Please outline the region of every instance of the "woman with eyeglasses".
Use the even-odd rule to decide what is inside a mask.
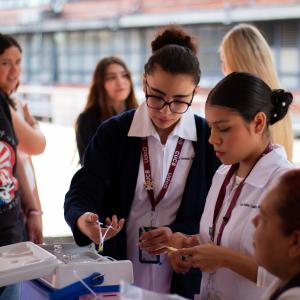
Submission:
[[[82,246],[92,243],[104,245],[99,233],[107,234],[103,253],[118,259],[129,259],[133,262],[134,284],[144,288],[159,292],[175,292],[191,299],[199,289],[198,283],[202,274],[196,270],[192,270],[186,274],[173,274],[165,253],[165,247],[172,232],[180,231],[189,234],[196,233],[207,193],[210,186],[212,177],[219,163],[208,141],[210,131],[204,119],[194,115],[190,109],[197,85],[200,79],[200,68],[196,53],[196,46],[192,37],[179,27],[171,26],[161,31],[152,42],[152,54],[144,68],[143,85],[146,101],[136,110],[132,110],[110,119],[102,124],[86,150],[83,167],[74,176],[65,199],[65,217],[72,230],[76,243]],[[110,229],[99,229],[99,221],[110,225]],[[108,240],[118,233],[116,237]]]

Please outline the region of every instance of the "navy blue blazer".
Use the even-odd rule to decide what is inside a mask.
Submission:
[[[84,158],[84,165],[74,176],[71,182],[70,188],[66,195],[64,206],[65,219],[70,226],[77,244],[83,246],[92,242],[89,238],[80,232],[76,226],[76,222],[79,216],[88,211],[98,214],[101,221],[115,214],[120,218],[127,218],[132,204],[138,175],[141,152],[141,137],[128,137],[128,132],[131,125],[135,110],[131,110],[108,120],[101,124],[86,150]],[[204,208],[206,196],[210,187],[213,176],[220,163],[216,157],[213,148],[208,142],[210,131],[205,120],[198,116],[194,116],[197,130],[197,142],[193,142],[195,155],[185,186],[181,203],[175,221],[171,224],[167,224],[173,232],[182,232],[188,234],[199,233],[199,222]],[[192,298],[194,294],[199,292],[201,274],[198,270],[194,269],[184,275],[174,273],[170,292],[179,294],[188,298]],[[126,229],[124,228],[119,234],[105,243],[104,255],[108,255],[118,259],[126,259]]]

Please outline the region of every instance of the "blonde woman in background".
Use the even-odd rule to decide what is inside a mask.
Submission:
[[[259,77],[271,87],[271,89],[278,89],[280,86],[272,56],[271,50],[266,40],[257,28],[248,24],[239,24],[231,29],[223,38],[220,47],[220,55],[222,66],[222,71],[224,75],[234,72],[246,72],[254,74]],[[288,159],[292,162],[293,146],[293,134],[291,116],[291,112],[289,111],[283,120],[282,120],[270,127],[271,137],[273,143],[283,145],[286,151]]]

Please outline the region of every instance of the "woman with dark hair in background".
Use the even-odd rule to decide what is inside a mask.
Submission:
[[[22,51],[20,44],[12,36],[8,35],[0,34],[0,90],[6,97],[4,98],[8,101],[12,122],[13,128],[15,132],[17,140],[17,146],[18,168],[17,174],[21,187],[20,189],[22,206],[26,221],[27,235],[28,239],[36,243],[42,243],[43,239],[42,231],[41,206],[35,178],[34,170],[31,159],[31,155],[37,155],[44,151],[46,144],[46,140],[39,127],[38,123],[31,115],[28,109],[27,104],[23,105],[18,99],[14,99],[11,95],[15,92],[20,82]]]
[[[7,101],[10,112],[13,127],[17,140],[17,151],[18,165],[17,175],[20,183],[21,201],[24,214],[26,221],[27,235],[28,239],[36,243],[42,243],[43,239],[42,230],[41,207],[35,179],[34,171],[30,155],[34,155],[42,153],[45,149],[46,141],[44,136],[39,127],[38,123],[31,115],[28,110],[27,105],[22,106],[19,100],[11,97],[12,93],[17,89],[20,81],[21,68],[22,50],[18,42],[12,36],[8,35],[0,34],[0,91],[4,94]]]
[[[300,299],[300,169],[294,169],[284,173],[275,183],[265,196],[259,208],[260,212],[253,220],[253,223],[256,228],[254,234],[254,240],[255,256],[259,265],[260,265],[277,277],[277,278],[268,289],[261,300],[296,300]]]
[[[206,120],[211,128],[211,135],[209,141],[214,147],[216,154],[223,164],[217,171],[213,179],[211,187],[207,197],[200,223],[200,239],[201,243],[197,245],[195,237],[188,237],[176,232],[170,239],[170,245],[179,249],[185,247],[169,254],[172,265],[177,272],[186,272],[191,266],[203,270],[202,276],[200,299],[245,300],[259,299],[264,290],[256,285],[258,266],[255,260],[252,242],[253,227],[251,222],[261,202],[263,192],[278,175],[284,170],[292,167],[291,163],[286,159],[285,152],[282,146],[272,144],[270,139],[269,126],[284,118],[292,101],[292,95],[284,90],[271,90],[269,86],[259,78],[249,73],[234,72],[227,76],[216,85],[209,94],[206,102],[205,111]],[[183,255],[186,259],[182,260]]]
[[[11,94],[18,88],[21,68],[22,49],[18,43],[12,36],[8,35],[0,34],[0,127],[1,131],[0,146],[1,146],[0,169],[1,174],[0,178],[0,245],[2,246],[24,241],[28,239],[36,243],[42,243],[43,239],[42,229],[41,208],[36,187],[34,172],[29,155],[38,154],[44,151],[46,141],[40,130],[37,122],[30,114],[26,106],[22,109],[18,102],[12,99]],[[20,296],[20,284],[16,284],[0,288],[0,299],[7,300],[17,300]],[[20,113],[16,109],[17,107],[21,108]]]
[[[107,235],[111,237],[120,232],[117,236],[107,241],[104,247],[104,253],[118,259],[129,259],[133,262],[134,282],[138,286],[159,292],[175,292],[190,298],[198,291],[201,274],[198,270],[192,270],[186,274],[173,274],[165,253],[165,247],[172,232],[179,231],[189,234],[197,232],[198,225],[212,177],[219,163],[208,141],[210,132],[205,120],[193,114],[190,109],[195,91],[200,79],[200,67],[196,52],[196,45],[192,37],[179,27],[171,26],[159,33],[152,43],[152,54],[144,68],[143,87],[146,99],[136,111],[132,110],[112,118],[101,125],[86,150],[83,168],[74,175],[65,200],[65,217],[72,230],[76,243],[83,246],[91,243],[100,244],[98,219],[104,224],[106,218],[115,215],[106,222],[112,226]],[[125,220],[125,228],[121,230]]]
[[[83,111],[79,116],[76,122],[76,138],[80,161],[83,165],[83,154],[89,142],[100,124],[107,119],[117,114],[129,109],[137,108],[138,105],[136,99],[130,72],[124,62],[119,58],[113,56],[104,58],[98,62],[93,75],[93,78],[86,105]]]

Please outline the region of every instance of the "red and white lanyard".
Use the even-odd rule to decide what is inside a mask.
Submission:
[[[145,182],[144,184],[148,194],[151,203],[152,211],[154,211],[157,204],[162,200],[166,193],[169,187],[171,181],[180,156],[183,145],[185,140],[179,137],[177,143],[171,162],[169,169],[164,182],[163,186],[156,199],[155,200],[153,188],[153,181],[151,175],[151,170],[149,152],[147,137],[142,137],[142,155],[144,167]]]
[[[259,160],[266,154],[273,150],[273,146],[269,143],[268,145],[261,155],[259,157],[246,176],[241,182],[238,186],[233,196],[229,206],[223,219],[217,236],[217,242],[216,240],[217,245],[220,245],[221,240],[224,229],[230,218],[233,210],[237,203],[237,201],[240,195],[246,179],[249,175]],[[209,229],[209,234],[212,241],[214,241],[217,220],[225,198],[227,185],[228,185],[232,177],[238,169],[239,165],[238,163],[231,166],[226,176],[219,192],[214,211],[213,220],[213,225]]]

